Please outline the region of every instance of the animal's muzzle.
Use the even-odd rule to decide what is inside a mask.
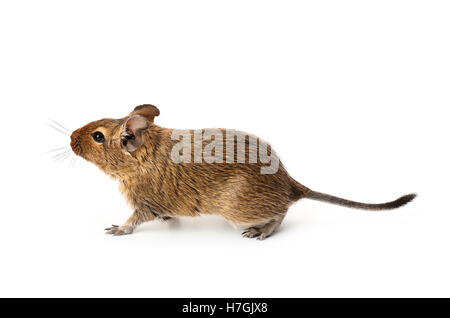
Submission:
[[[70,145],[73,151],[76,155],[81,156],[82,152],[82,148],[80,142],[80,133],[79,129],[77,130],[75,130],[71,135],[71,141]]]

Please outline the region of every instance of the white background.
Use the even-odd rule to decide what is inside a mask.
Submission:
[[[450,241],[448,111],[450,104],[450,9],[448,1],[123,1],[2,1],[0,5],[0,101],[2,118],[0,236],[0,296],[286,297],[349,296],[369,297],[450,296]],[[117,184],[92,165],[81,160],[72,166],[69,160],[57,165],[46,151],[67,145],[70,139],[45,125],[52,118],[73,129],[103,117],[122,117],[142,103],[154,103],[162,112],[155,122],[163,127],[184,128],[226,127],[256,134],[271,142],[294,178],[312,189],[366,202],[384,202],[413,191],[420,194],[416,201],[399,210],[387,212],[363,212],[303,199],[292,207],[277,234],[264,241],[246,239],[219,217],[184,219],[177,224],[150,223],[138,228],[134,235],[119,237],[104,235],[103,227],[124,222],[131,212],[118,190]]]

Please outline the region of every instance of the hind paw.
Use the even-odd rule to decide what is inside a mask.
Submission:
[[[244,237],[251,238],[255,238],[261,240],[262,240],[269,236],[272,233],[266,233],[264,230],[264,229],[253,227],[251,227],[246,229],[242,232],[242,236]]]
[[[242,233],[242,236],[249,238],[253,238],[258,236],[262,233],[256,228],[253,227],[245,229]]]

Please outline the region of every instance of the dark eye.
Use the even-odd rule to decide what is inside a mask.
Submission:
[[[105,141],[105,137],[104,136],[101,132],[97,131],[91,134],[92,138],[93,136],[94,141],[98,142],[99,143],[103,143]]]

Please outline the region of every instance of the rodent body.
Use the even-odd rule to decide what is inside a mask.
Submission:
[[[126,117],[121,119],[105,119],[91,123],[73,132],[71,145],[74,152],[96,165],[107,174],[119,180],[120,189],[134,210],[132,216],[121,226],[113,226],[106,229],[108,233],[116,235],[129,234],[141,223],[158,219],[165,220],[180,216],[197,216],[203,214],[219,214],[232,223],[245,228],[243,236],[263,239],[271,235],[282,221],[290,205],[303,197],[353,207],[374,210],[396,208],[412,200],[415,195],[409,195],[392,202],[381,204],[369,204],[355,202],[312,191],[294,180],[287,172],[281,163],[273,173],[265,174],[261,173],[261,168],[267,165],[258,158],[252,162],[248,159],[254,155],[251,145],[252,140],[257,140],[256,152],[263,146],[268,149],[268,154],[274,154],[268,144],[258,138],[253,139],[243,132],[233,131],[236,136],[244,136],[245,150],[237,154],[235,146],[230,160],[230,151],[224,147],[215,149],[214,155],[223,155],[223,160],[210,163],[197,160],[189,155],[194,160],[176,163],[172,160],[173,150],[179,141],[173,138],[174,130],[157,126],[153,122],[154,117],[159,115],[159,111],[154,105],[140,105]],[[196,140],[195,135],[202,135],[206,132],[190,130],[184,133],[191,137],[189,149],[203,149],[208,146],[209,140]],[[225,140],[226,130],[220,129],[223,134]]]

